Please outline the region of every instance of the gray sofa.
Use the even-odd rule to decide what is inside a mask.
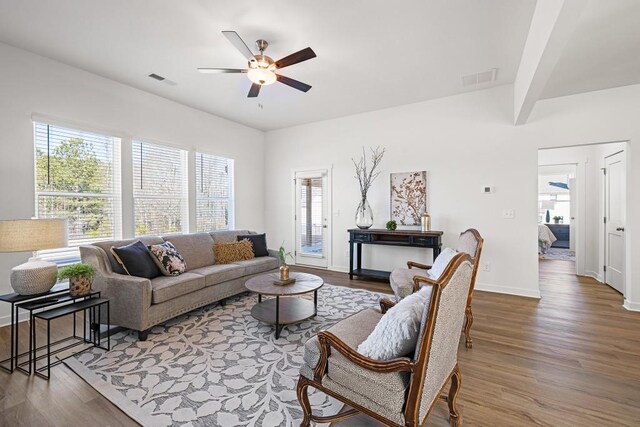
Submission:
[[[269,256],[227,264],[215,264],[214,253],[214,244],[218,242],[235,241],[238,235],[252,233],[244,230],[172,235],[158,237],[143,237],[136,239],[102,242],[80,247],[82,262],[93,265],[96,271],[93,288],[110,300],[111,324],[124,327],[138,331],[140,340],[145,340],[151,327],[182,314],[217,301],[224,303],[224,299],[246,291],[244,285],[247,279],[262,273],[275,271],[280,266],[275,251],[269,249]],[[152,279],[129,276],[117,262],[109,249],[134,243],[137,239],[148,245],[170,241],[186,261],[187,271],[179,276],[162,276]]]

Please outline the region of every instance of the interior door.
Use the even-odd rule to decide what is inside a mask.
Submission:
[[[625,152],[620,152],[605,158],[606,175],[605,182],[605,216],[606,220],[605,231],[605,282],[624,295],[625,291],[625,264],[625,241],[626,183]]]
[[[328,268],[329,237],[328,228],[328,193],[329,189],[328,182],[328,174],[326,170],[296,172],[295,177],[296,196],[295,209],[296,246],[295,259],[297,264]]]
[[[576,224],[577,202],[577,197],[576,178],[569,178],[570,204],[570,219],[569,223],[570,237],[570,244],[569,251],[575,254],[576,250],[576,237],[577,229]]]

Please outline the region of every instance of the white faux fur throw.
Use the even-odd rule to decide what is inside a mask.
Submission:
[[[378,360],[387,360],[408,355],[414,353],[426,301],[431,297],[432,286],[424,286],[417,292],[407,296],[386,312],[366,340],[358,346],[357,351],[365,356]]]

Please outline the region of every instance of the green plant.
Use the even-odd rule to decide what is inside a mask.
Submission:
[[[386,223],[386,229],[390,231],[393,231],[397,229],[397,223],[395,220],[391,220]]]
[[[554,221],[558,221],[563,220],[563,216],[554,216],[553,219]]]
[[[292,256],[291,252],[286,252],[286,250],[284,247],[284,241],[283,241],[277,252],[278,259],[280,260],[281,265],[287,264],[286,263],[287,257],[293,260],[293,256]]]
[[[80,263],[64,267],[58,272],[58,281],[75,277],[84,276],[92,278],[95,274],[94,267],[89,264]]]

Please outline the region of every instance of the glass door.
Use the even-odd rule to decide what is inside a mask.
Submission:
[[[328,185],[327,170],[313,171],[297,172],[295,176],[296,196],[295,218],[296,236],[296,264],[328,268],[328,251],[327,242],[328,236],[327,203]]]

